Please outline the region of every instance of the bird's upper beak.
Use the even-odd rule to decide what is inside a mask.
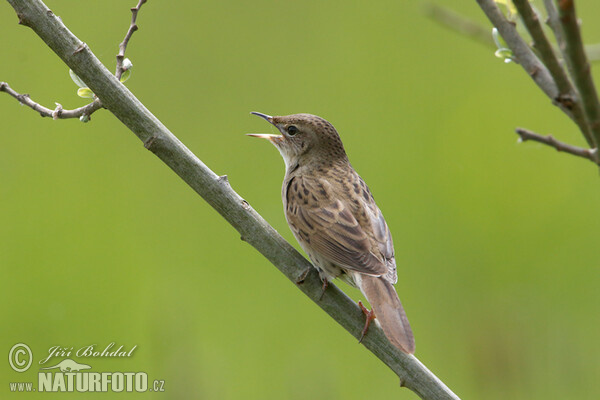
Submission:
[[[273,124],[273,117],[263,113],[257,112],[251,112],[251,114],[256,115],[268,121],[269,123]]]
[[[272,142],[275,140],[279,140],[282,139],[282,135],[272,134],[265,134],[251,133],[246,135],[265,139],[267,139]],[[274,122],[273,121],[273,117],[259,112],[251,112],[251,114],[256,115],[264,119],[275,126]]]

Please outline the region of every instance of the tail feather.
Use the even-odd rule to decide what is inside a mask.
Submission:
[[[385,334],[391,343],[406,353],[413,354],[415,350],[415,344],[413,334],[407,317],[398,296],[392,284],[382,277],[378,277],[360,274],[356,280],[361,291],[365,296],[373,308],[375,315]]]

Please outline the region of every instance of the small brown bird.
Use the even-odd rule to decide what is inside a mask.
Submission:
[[[370,313],[359,303],[368,316],[362,335],[366,333],[370,320],[376,317],[390,342],[406,353],[414,354],[415,346],[413,335],[407,318],[393,285],[397,282],[397,276],[392,237],[384,218],[366,184],[351,166],[340,138],[334,127],[325,119],[309,114],[297,114],[285,116],[271,116],[256,112],[252,113],[268,121],[280,131],[282,135],[264,134],[248,134],[251,136],[268,139],[280,152],[285,162],[286,172],[282,189],[282,198],[287,221],[295,237],[318,271],[326,289],[328,281],[338,277],[359,288],[372,306]]]

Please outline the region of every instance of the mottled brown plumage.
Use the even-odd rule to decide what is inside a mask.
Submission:
[[[392,285],[398,281],[391,233],[366,184],[351,166],[338,133],[330,123],[316,115],[300,114],[273,117],[254,112],[278,128],[282,135],[254,134],[250,135],[268,139],[276,146],[284,158],[286,169],[282,190],[282,197],[287,221],[294,235],[317,269],[324,282],[338,277],[359,288],[371,304],[379,322],[388,338],[395,346],[408,353],[413,353],[415,347],[411,329],[399,299]]]

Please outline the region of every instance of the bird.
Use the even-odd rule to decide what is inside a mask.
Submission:
[[[323,284],[323,294],[329,282],[337,277],[353,286],[359,288],[372,307],[370,311],[358,302],[367,317],[360,341],[364,338],[372,319],[378,321],[385,335],[392,344],[405,353],[413,354],[415,350],[414,337],[404,309],[393,285],[397,282],[397,275],[394,248],[390,230],[367,185],[351,165],[340,137],[333,125],[323,118],[310,114],[296,114],[281,116],[272,116],[257,112],[251,112],[275,126],[280,134],[247,134],[254,137],[266,139],[276,147],[283,157],[286,169],[282,187],[282,198],[286,220],[293,234],[318,271]]]

